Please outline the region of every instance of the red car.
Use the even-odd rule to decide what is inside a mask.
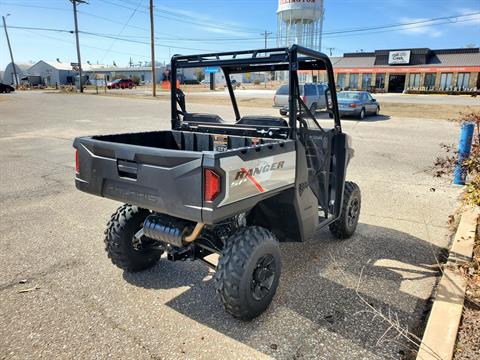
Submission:
[[[110,89],[124,89],[129,88],[127,89],[132,89],[135,85],[133,81],[129,79],[117,79],[107,85],[107,88]]]

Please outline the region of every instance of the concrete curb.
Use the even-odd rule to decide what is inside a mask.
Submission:
[[[461,319],[466,288],[466,281],[453,267],[469,262],[472,258],[473,249],[477,224],[480,213],[479,208],[470,208],[463,212],[449,255],[447,266],[439,283],[436,297],[433,305],[431,311],[419,351],[417,356],[417,360],[449,360],[453,357],[459,325]]]

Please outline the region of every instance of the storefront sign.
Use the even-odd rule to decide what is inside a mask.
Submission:
[[[389,54],[389,59],[388,63],[389,65],[402,64],[409,64],[410,62],[411,51],[390,51]]]

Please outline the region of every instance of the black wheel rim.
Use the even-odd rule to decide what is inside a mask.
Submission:
[[[270,292],[272,288],[275,279],[276,273],[276,268],[275,259],[271,254],[266,254],[259,259],[254,270],[252,275],[251,288],[252,297],[257,301],[261,300],[267,296]]]
[[[358,198],[354,198],[351,202],[347,212],[347,225],[350,227],[354,226],[358,219],[359,214],[360,210],[360,203]]]

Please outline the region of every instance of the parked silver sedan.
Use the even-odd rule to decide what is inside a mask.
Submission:
[[[362,120],[368,115],[380,115],[380,104],[372,96],[369,92],[365,91],[343,91],[338,93],[337,94],[338,103],[339,107],[339,111],[341,116],[355,116]]]

